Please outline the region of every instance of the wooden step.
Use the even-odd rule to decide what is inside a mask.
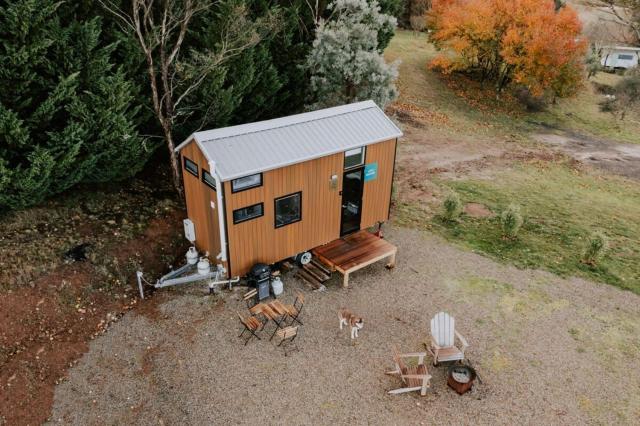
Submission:
[[[311,259],[311,265],[315,266],[316,267],[325,273],[326,275],[331,276],[331,267],[315,257]]]
[[[304,269],[299,269],[296,274],[296,277],[300,278],[309,284],[315,289],[319,289],[324,286],[323,285],[321,281],[320,281],[314,276]]]
[[[302,269],[309,273],[322,283],[323,283],[330,279],[331,276],[316,266],[311,264],[306,264],[308,265],[303,265]]]

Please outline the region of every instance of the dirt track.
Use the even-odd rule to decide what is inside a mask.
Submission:
[[[284,358],[282,351],[269,341],[254,341],[245,347],[236,336],[241,329],[234,311],[246,309],[237,291],[209,298],[197,286],[181,294],[160,293],[157,298],[165,301],[128,314],[109,331],[91,344],[90,352],[70,371],[69,379],[56,388],[52,422],[82,424],[121,424],[135,422],[146,424],[208,424],[253,423],[257,418],[272,424],[350,423],[395,424],[631,423],[640,416],[640,394],[628,391],[640,387],[640,372],[636,367],[640,353],[640,297],[616,288],[575,279],[562,279],[544,272],[519,270],[455,248],[435,237],[406,229],[391,229],[387,238],[399,246],[398,267],[390,272],[377,264],[351,276],[351,290],[340,289],[337,277],[326,293],[312,293],[290,277],[284,277],[287,302],[299,287],[307,293],[303,330],[298,343],[301,351]],[[399,386],[398,381],[383,372],[392,367],[390,346],[397,345],[404,352],[422,350],[429,317],[443,309],[456,316],[458,327],[471,344],[468,355],[484,380],[472,393],[459,397],[446,387],[443,367],[433,369],[432,391],[424,398],[414,395],[389,396],[385,392]],[[345,305],[366,319],[358,345],[352,345],[346,332],[338,331],[337,309]]]
[[[577,160],[605,170],[612,173],[636,179],[640,179],[640,145],[636,144],[620,144],[605,140],[587,136],[572,132],[563,132],[559,134],[555,133],[540,133],[532,135],[533,139],[546,144],[553,146]]]

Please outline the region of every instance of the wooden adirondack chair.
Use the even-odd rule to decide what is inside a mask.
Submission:
[[[395,375],[399,376],[403,382],[405,386],[401,388],[388,391],[389,394],[397,394],[414,391],[419,391],[422,396],[426,395],[427,390],[430,386],[431,375],[428,374],[427,367],[423,361],[427,354],[425,352],[400,354],[397,348],[393,348],[393,358],[396,366],[395,370],[386,372],[386,374]],[[414,366],[407,366],[404,361],[405,358],[418,358],[418,363]]]
[[[464,353],[468,345],[466,340],[455,328],[455,318],[444,312],[438,312],[431,321],[430,327],[431,329],[431,344],[430,351],[433,356],[435,366],[438,362],[455,361],[460,361],[464,360]],[[460,347],[455,345],[455,336],[460,342]]]

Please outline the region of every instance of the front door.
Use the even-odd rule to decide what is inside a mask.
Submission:
[[[360,167],[344,172],[343,178],[342,201],[341,224],[341,236],[360,230],[363,188],[363,182],[364,168]]]

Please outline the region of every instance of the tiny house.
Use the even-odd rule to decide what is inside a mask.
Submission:
[[[275,119],[194,133],[176,148],[181,158],[188,218],[185,222],[185,230],[200,252],[209,252],[210,259],[225,266],[229,277],[246,275],[255,263],[271,264],[300,254],[360,230],[388,221],[397,141],[403,133],[372,100]]]
[[[601,59],[601,64],[604,68],[613,70],[618,69],[628,69],[637,67],[640,61],[640,47],[616,46],[606,46],[602,48]]]

